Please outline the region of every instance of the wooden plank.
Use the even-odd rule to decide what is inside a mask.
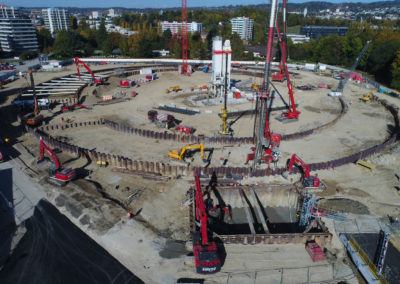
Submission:
[[[246,216],[247,218],[251,233],[254,235],[255,235],[254,222],[254,221],[251,214],[250,213],[247,202],[246,201],[244,197],[243,189],[239,188],[239,194],[240,194],[244,209],[245,209]]]
[[[262,213],[261,208],[258,201],[254,188],[250,188],[250,192],[251,192],[254,203],[257,209],[258,215],[261,221],[263,227],[266,234],[268,234],[270,233],[266,223],[266,221],[263,214]]]

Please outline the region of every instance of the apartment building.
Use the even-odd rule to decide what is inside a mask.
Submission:
[[[39,47],[37,38],[35,30],[32,23],[30,19],[26,19],[20,18],[20,14],[18,8],[10,7],[4,5],[0,5],[0,49],[5,52],[8,52],[16,54],[20,54],[24,52],[31,51],[37,51]]]
[[[30,19],[14,18],[0,18],[0,46],[3,51],[18,54],[29,51],[37,51],[39,47],[37,38],[35,30],[32,24]]]
[[[0,18],[16,18],[20,17],[19,11],[18,8],[10,7],[5,6],[7,5],[0,5]]]
[[[182,27],[182,23],[180,22],[175,22],[177,21],[171,22],[165,21],[161,23],[162,27],[162,32],[169,29],[169,31],[170,29],[172,34],[177,34]],[[191,23],[187,23],[187,31],[190,32],[194,32],[198,31],[200,34],[202,31],[202,23],[192,22]]]
[[[253,28],[254,22],[253,20],[246,17],[239,17],[229,20],[231,21],[232,29],[232,34],[237,33],[240,37],[241,39],[246,40],[251,40],[253,36]]]
[[[47,9],[43,9],[42,12],[42,16],[46,27],[51,33],[54,37],[56,31],[61,30],[69,30],[70,28],[69,19],[69,15],[67,11],[63,9],[53,8],[49,8]]]

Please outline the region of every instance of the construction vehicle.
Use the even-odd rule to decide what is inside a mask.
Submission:
[[[286,27],[286,4],[287,0],[283,0],[283,9],[282,13],[283,19],[282,25],[283,23],[283,40],[281,40],[281,54],[280,67],[278,72],[275,72],[272,77],[272,81],[275,81],[282,82],[287,79],[285,69],[286,59],[285,57],[287,44]],[[279,30],[276,31],[279,33],[279,37],[281,36],[279,32]],[[277,28],[278,30],[278,26],[277,24]]]
[[[288,160],[287,167],[285,173],[284,171],[282,175],[286,180],[288,177],[288,175],[291,171],[294,165],[298,167],[302,174],[301,181],[303,185],[304,188],[309,189],[315,189],[326,188],[325,184],[322,183],[318,177],[310,175],[310,170],[309,166],[304,163],[296,154],[293,154],[290,160]]]
[[[38,101],[36,95],[35,85],[34,82],[32,70],[27,70],[28,75],[29,73],[31,85],[33,92],[34,105],[34,109],[33,113],[29,113],[25,115],[24,116],[23,118],[26,124],[33,127],[41,124],[44,118],[43,116],[39,114],[39,110]]]
[[[176,92],[181,91],[181,90],[180,86],[172,86],[165,90],[166,95],[167,94],[171,92]]]
[[[340,80],[338,88],[329,92],[328,95],[331,96],[341,96],[344,88],[350,77],[351,76],[345,76],[345,78],[343,78]],[[367,41],[360,53],[356,59],[349,73],[349,74],[353,73],[356,68],[361,60],[363,56],[366,52],[369,46],[372,41]]]
[[[262,154],[261,157],[261,161],[268,164],[268,168],[270,168],[271,163],[277,163],[281,155],[280,150],[279,152],[279,147],[281,139],[281,135],[280,134],[276,134],[270,133],[271,134],[267,135],[269,138],[268,146]],[[247,154],[245,165],[246,163],[247,165],[250,160],[254,160],[256,152],[256,147],[251,147],[251,153]]]
[[[204,143],[202,142],[199,144],[187,145],[180,149],[174,149],[170,151],[169,152],[169,157],[180,161],[185,161],[186,158],[191,156],[195,150],[200,150],[201,156],[201,158],[206,166],[207,165],[209,164],[208,158],[205,155]]]
[[[196,272],[200,274],[210,274],[215,273],[220,271],[221,267],[221,260],[218,253],[218,249],[216,244],[214,240],[209,240],[207,225],[208,218],[206,208],[204,202],[203,192],[202,191],[199,178],[197,172],[195,172],[195,218],[199,225],[199,231],[194,231],[192,236],[193,244],[193,253],[195,261]]]
[[[369,93],[361,98],[359,99],[364,102],[368,102],[372,100],[373,96],[372,92],[369,92]]]
[[[76,178],[76,173],[74,169],[68,168],[63,169],[59,160],[50,147],[46,145],[42,139],[41,137],[40,139],[40,156],[37,163],[41,163],[44,159],[44,153],[45,149],[46,151],[55,163],[55,166],[49,168],[49,173],[50,175],[49,182],[53,183],[59,186],[63,186],[70,181]]]
[[[252,88],[254,91],[258,91],[260,87],[260,85],[255,83],[252,84]]]
[[[75,57],[75,64],[76,66],[79,79],[81,80],[81,76],[79,66],[79,64],[82,64],[84,67],[90,74],[92,78],[91,84],[95,84],[96,86],[100,85],[104,83],[102,78],[95,78],[95,76],[92,70],[82,61],[77,57]]]
[[[287,65],[286,54],[286,49],[285,42],[282,40],[278,25],[278,19],[276,19],[276,27],[282,55],[281,63],[282,67],[281,70],[284,70],[285,74],[285,79],[287,80],[287,84],[289,96],[290,101],[289,99],[288,109],[287,111],[281,114],[282,119],[278,119],[282,122],[294,121],[298,119],[300,112],[296,110],[296,107],[294,99],[293,88],[291,82]],[[286,0],[284,0],[284,5],[286,8]],[[285,27],[284,25],[284,29],[285,31]]]
[[[83,105],[79,104],[75,104],[71,105],[63,104],[63,106],[61,108],[62,112],[74,111],[75,109],[76,108],[89,109],[89,108]]]
[[[256,107],[255,111],[256,117],[254,120],[254,129],[253,136],[256,141],[256,146],[251,148],[252,152],[253,153],[247,154],[246,163],[253,159],[252,169],[254,172],[260,163],[265,162],[268,164],[268,168],[269,170],[271,161],[276,162],[278,161],[280,156],[279,147],[281,139],[281,134],[273,134],[270,129],[269,120],[269,109],[270,109],[273,97],[270,91],[270,79],[269,81],[272,58],[273,37],[275,33],[275,21],[277,10],[277,0],[271,0],[271,8],[267,46],[267,50],[262,88],[257,92]]]
[[[174,116],[164,113],[159,113],[155,110],[151,110],[149,111],[148,112],[148,119],[153,123],[162,128],[170,129],[171,128],[175,127],[177,124]]]

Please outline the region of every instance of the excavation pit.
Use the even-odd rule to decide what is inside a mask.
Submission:
[[[309,226],[305,227],[299,226],[299,213],[302,203],[302,198],[295,186],[291,185],[267,184],[269,185],[239,186],[207,186],[202,188],[204,192],[204,200],[208,214],[208,229],[213,232],[225,243],[232,243],[253,244],[262,243],[266,244],[281,243],[304,243],[310,240],[317,240],[322,243],[329,242],[332,236],[322,222],[314,222]],[[196,219],[195,204],[190,207],[191,231],[198,230]]]

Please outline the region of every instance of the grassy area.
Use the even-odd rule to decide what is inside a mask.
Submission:
[[[287,27],[287,33],[290,34],[299,34],[300,32],[300,27],[302,26],[298,25],[297,26]]]

